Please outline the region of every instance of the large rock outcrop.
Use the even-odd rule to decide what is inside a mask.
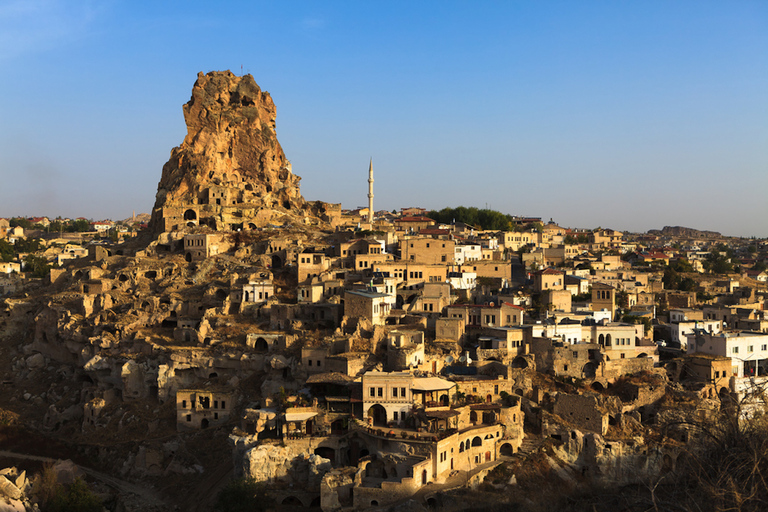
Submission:
[[[279,215],[305,216],[309,209],[300,193],[298,176],[292,174],[291,167],[276,136],[276,108],[269,93],[262,91],[251,75],[237,76],[229,71],[199,73],[192,91],[192,97],[183,107],[188,132],[182,144],[172,150],[170,159],[164,166],[158,188],[152,221],[156,233],[183,227],[204,224],[219,230],[261,227]]]

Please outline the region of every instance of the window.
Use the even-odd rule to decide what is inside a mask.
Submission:
[[[394,412],[393,415],[393,420],[397,421],[398,419],[398,412]]]
[[[732,353],[737,354],[739,351],[739,347],[733,347],[732,352]]]
[[[189,415],[186,415],[186,420],[187,422],[191,422],[191,414],[187,414]]]
[[[499,390],[498,385],[495,385],[494,388],[494,394],[498,394],[499,392]]]
[[[214,400],[214,409],[218,409],[218,400]]]
[[[405,390],[406,392],[406,388],[404,387],[399,388],[401,389],[401,397],[403,397],[403,399],[406,395]]]
[[[218,416],[218,412],[215,412],[214,415],[214,420],[218,420],[219,419]]]
[[[375,387],[371,387],[370,390],[370,395],[371,397],[375,397],[376,396],[376,392]]]
[[[311,368],[312,364],[312,360],[310,360],[312,359],[308,360],[308,366],[310,366]]]
[[[221,408],[224,409],[226,408],[226,401],[222,400],[221,403]]]
[[[395,398],[399,397],[398,396],[398,388],[396,387],[395,386],[392,390],[392,396]],[[396,416],[395,419],[397,419]]]
[[[766,351],[767,347],[766,343],[765,345],[764,343],[761,347],[762,352],[763,351]]]
[[[316,362],[316,366],[320,367],[321,365],[321,360],[317,360]]]
[[[382,387],[378,387],[378,397],[383,397],[383,389]]]
[[[748,347],[748,352],[753,352],[753,346],[751,345],[749,346]]]

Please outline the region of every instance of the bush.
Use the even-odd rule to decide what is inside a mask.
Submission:
[[[217,494],[214,510],[218,512],[253,512],[264,511],[273,506],[274,506],[274,500],[266,494],[266,488],[263,483],[258,482],[251,478],[245,478],[232,481]]]

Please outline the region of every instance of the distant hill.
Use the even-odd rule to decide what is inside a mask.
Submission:
[[[141,223],[147,223],[150,221],[151,215],[147,213],[139,213],[135,215],[135,222]],[[134,221],[133,217],[128,217],[128,218],[121,221],[120,222],[128,223],[129,224],[133,222],[134,222]]]
[[[648,235],[665,236],[669,236],[687,238],[718,238],[722,237],[721,233],[712,231],[705,231],[679,226],[666,226],[660,230],[649,230]]]

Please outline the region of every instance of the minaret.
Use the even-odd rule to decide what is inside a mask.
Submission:
[[[369,164],[369,170],[368,185],[369,189],[368,194],[368,210],[369,208],[368,217],[368,221],[372,226],[373,222],[373,196],[374,198],[373,189],[373,185],[374,181],[373,176],[372,161],[372,157]]]

